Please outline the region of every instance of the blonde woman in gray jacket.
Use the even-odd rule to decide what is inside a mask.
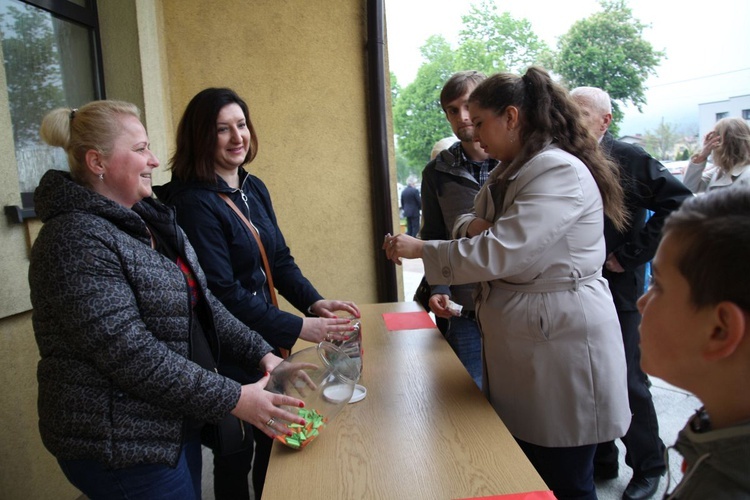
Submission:
[[[543,69],[531,67],[523,77],[497,73],[476,87],[468,101],[476,139],[490,156],[501,161],[475,199],[475,218],[461,229],[464,238],[451,241],[420,241],[403,235],[387,236],[383,246],[388,258],[399,264],[401,258],[423,258],[427,280],[435,284],[482,283],[476,302],[477,317],[483,337],[484,392],[529,459],[558,498],[596,499],[592,460],[597,443],[624,436],[630,423],[623,344],[615,308],[601,269],[606,257],[603,230],[604,213],[619,227],[624,227],[623,195],[614,165],[603,156],[595,141],[580,123],[578,110],[564,89],[553,82]]]
[[[713,130],[706,135],[702,150],[691,157],[682,182],[695,194],[731,186],[750,186],[750,127],[744,120],[737,118],[725,118],[718,121]],[[706,169],[709,156],[713,159],[714,169]]]

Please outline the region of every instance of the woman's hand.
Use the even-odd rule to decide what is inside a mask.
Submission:
[[[424,243],[423,241],[404,234],[400,234],[393,236],[387,233],[382,248],[386,253],[387,258],[397,264],[402,265],[401,258],[413,259],[422,257]]]
[[[267,373],[271,372],[284,360],[276,355],[274,355],[271,351],[261,359],[259,365],[261,370]]]
[[[697,164],[704,163],[708,160],[709,155],[721,144],[721,138],[715,131],[711,131],[705,136],[703,148],[701,152],[694,155],[691,159],[692,162]]]
[[[320,378],[320,369],[316,364],[300,362],[292,362],[288,361],[281,365],[271,373],[271,378],[269,382],[272,386],[270,390],[277,393],[283,393],[289,395],[295,392],[301,397],[307,397],[310,391],[316,390],[317,386],[309,374],[313,374],[316,378]]]
[[[334,311],[345,311],[356,318],[360,318],[361,315],[359,310],[355,303],[350,301],[328,300],[318,300],[309,307],[311,313],[324,318],[333,318],[337,317]]]
[[[429,306],[435,316],[448,319],[456,315],[452,311],[448,309],[448,305],[450,298],[447,294],[435,294],[430,297],[429,302]]]
[[[354,329],[350,319],[344,318],[339,318],[335,316],[332,318],[303,318],[303,323],[299,338],[310,342],[317,343],[324,341],[344,341],[349,339],[351,333]]]
[[[468,226],[466,231],[467,237],[472,237],[477,235],[492,227],[493,225],[492,223],[484,219],[476,217],[472,221]]]
[[[281,405],[301,408],[305,406],[301,400],[285,395],[273,393],[265,390],[270,375],[266,374],[261,380],[253,384],[242,385],[240,399],[231,414],[253,425],[270,437],[280,434],[291,435],[291,432],[283,422],[291,422],[305,425],[304,419],[295,414],[280,408]]]

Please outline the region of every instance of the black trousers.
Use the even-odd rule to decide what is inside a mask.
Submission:
[[[252,468],[252,482],[256,500],[261,498],[270,456],[273,440],[255,427],[252,427],[254,435],[255,446],[234,454],[221,457],[214,455],[214,492],[216,500],[251,500],[248,484],[248,477]]]
[[[406,234],[413,237],[417,237],[418,231],[419,231],[420,217],[419,215],[411,217],[407,217],[407,230]]]
[[[250,446],[248,449],[230,455],[222,456],[214,455],[214,495],[217,500],[228,500],[232,499],[241,500],[251,500],[248,482],[248,477],[252,466],[253,456],[253,450]]]
[[[627,379],[629,403],[632,416],[631,424],[626,434],[621,439],[626,449],[625,463],[632,468],[634,476],[643,477],[660,475],[666,471],[664,456],[665,447],[659,435],[658,421],[646,377],[640,366],[641,356],[639,344],[640,338],[638,329],[642,316],[636,311],[618,311],[623,338],[627,369]],[[598,444],[594,460],[596,466],[608,469],[616,469],[618,461],[618,449],[615,443],[613,441]]]
[[[256,500],[261,498],[273,440],[255,427],[248,424],[247,428],[251,428],[253,432],[254,445],[240,452],[223,457],[214,456],[214,492],[216,500],[251,500],[248,484],[248,477],[252,469],[252,482]],[[238,365],[231,362],[223,362],[220,367],[221,373],[243,384],[255,383],[261,378],[262,373],[251,373],[246,371]]]
[[[537,471],[558,500],[596,500],[597,496],[593,479],[593,457],[596,448],[596,444],[574,447],[545,447],[529,443],[516,438],[517,442]]]

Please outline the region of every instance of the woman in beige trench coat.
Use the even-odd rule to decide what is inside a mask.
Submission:
[[[427,280],[436,284],[481,283],[476,296],[477,316],[483,336],[484,390],[489,400],[557,498],[595,498],[592,458],[597,443],[624,436],[630,421],[627,396],[625,359],[616,311],[601,269],[606,257],[603,230],[604,212],[621,227],[626,223],[616,171],[580,124],[577,110],[564,89],[553,82],[545,71],[531,67],[523,77],[506,74],[493,75],[475,89],[468,101],[476,139],[491,156],[502,161],[475,199],[475,213],[458,221],[456,231],[459,240],[423,242],[405,235],[387,236],[383,246],[389,259],[400,264],[400,258],[423,258]]]

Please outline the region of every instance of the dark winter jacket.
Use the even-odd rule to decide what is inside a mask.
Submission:
[[[450,240],[456,219],[461,215],[474,212],[474,199],[481,187],[469,170],[462,149],[460,141],[456,141],[453,145],[439,153],[436,158],[429,162],[422,172],[422,225],[419,236],[423,240]],[[476,284],[431,286],[431,294],[445,294],[450,296],[453,301],[459,304],[467,311],[473,311],[475,307],[473,295]]]
[[[621,273],[611,272],[604,268],[603,275],[608,281],[616,307],[620,311],[637,311],[636,301],[644,291],[645,266],[654,256],[661,237],[661,230],[668,215],[679,207],[686,198],[691,197],[692,193],[659,162],[640,147],[617,140],[608,131],[603,137],[601,143],[603,151],[609,155],[619,167],[622,185],[625,193],[625,206],[631,218],[631,224],[625,232],[618,232],[609,219],[605,220],[604,231],[607,255],[613,252],[625,272]],[[647,211],[653,211],[652,215],[647,220]]]
[[[229,413],[239,400],[240,384],[202,368],[190,360],[191,301],[185,273],[174,262],[153,249],[145,220],[176,247],[191,269],[210,316],[206,336],[218,343],[221,355],[242,359],[250,369],[272,348],[229,313],[208,291],[194,252],[175,223],[173,211],[152,199],[145,199],[130,210],[72,181],[68,173],[51,170],[44,175],[35,194],[35,208],[44,224],[33,247],[29,275],[33,313],[32,320],[41,358],[38,366],[40,434],[49,452],[61,459],[95,459],[114,469],[144,463],[162,463],[173,466],[177,463],[188,420],[216,422]]]
[[[274,307],[271,302],[268,284],[258,245],[247,226],[216,193],[226,193],[256,228],[265,248],[275,287],[298,311],[305,312],[315,302],[323,298],[303,275],[296,263],[279,228],[268,190],[260,179],[240,169],[240,189],[232,189],[217,175],[217,184],[172,181],[154,189],[160,200],[175,207],[179,224],[183,228],[196,251],[212,292],[236,317],[258,332],[273,346],[291,349],[302,330],[302,318]]]

